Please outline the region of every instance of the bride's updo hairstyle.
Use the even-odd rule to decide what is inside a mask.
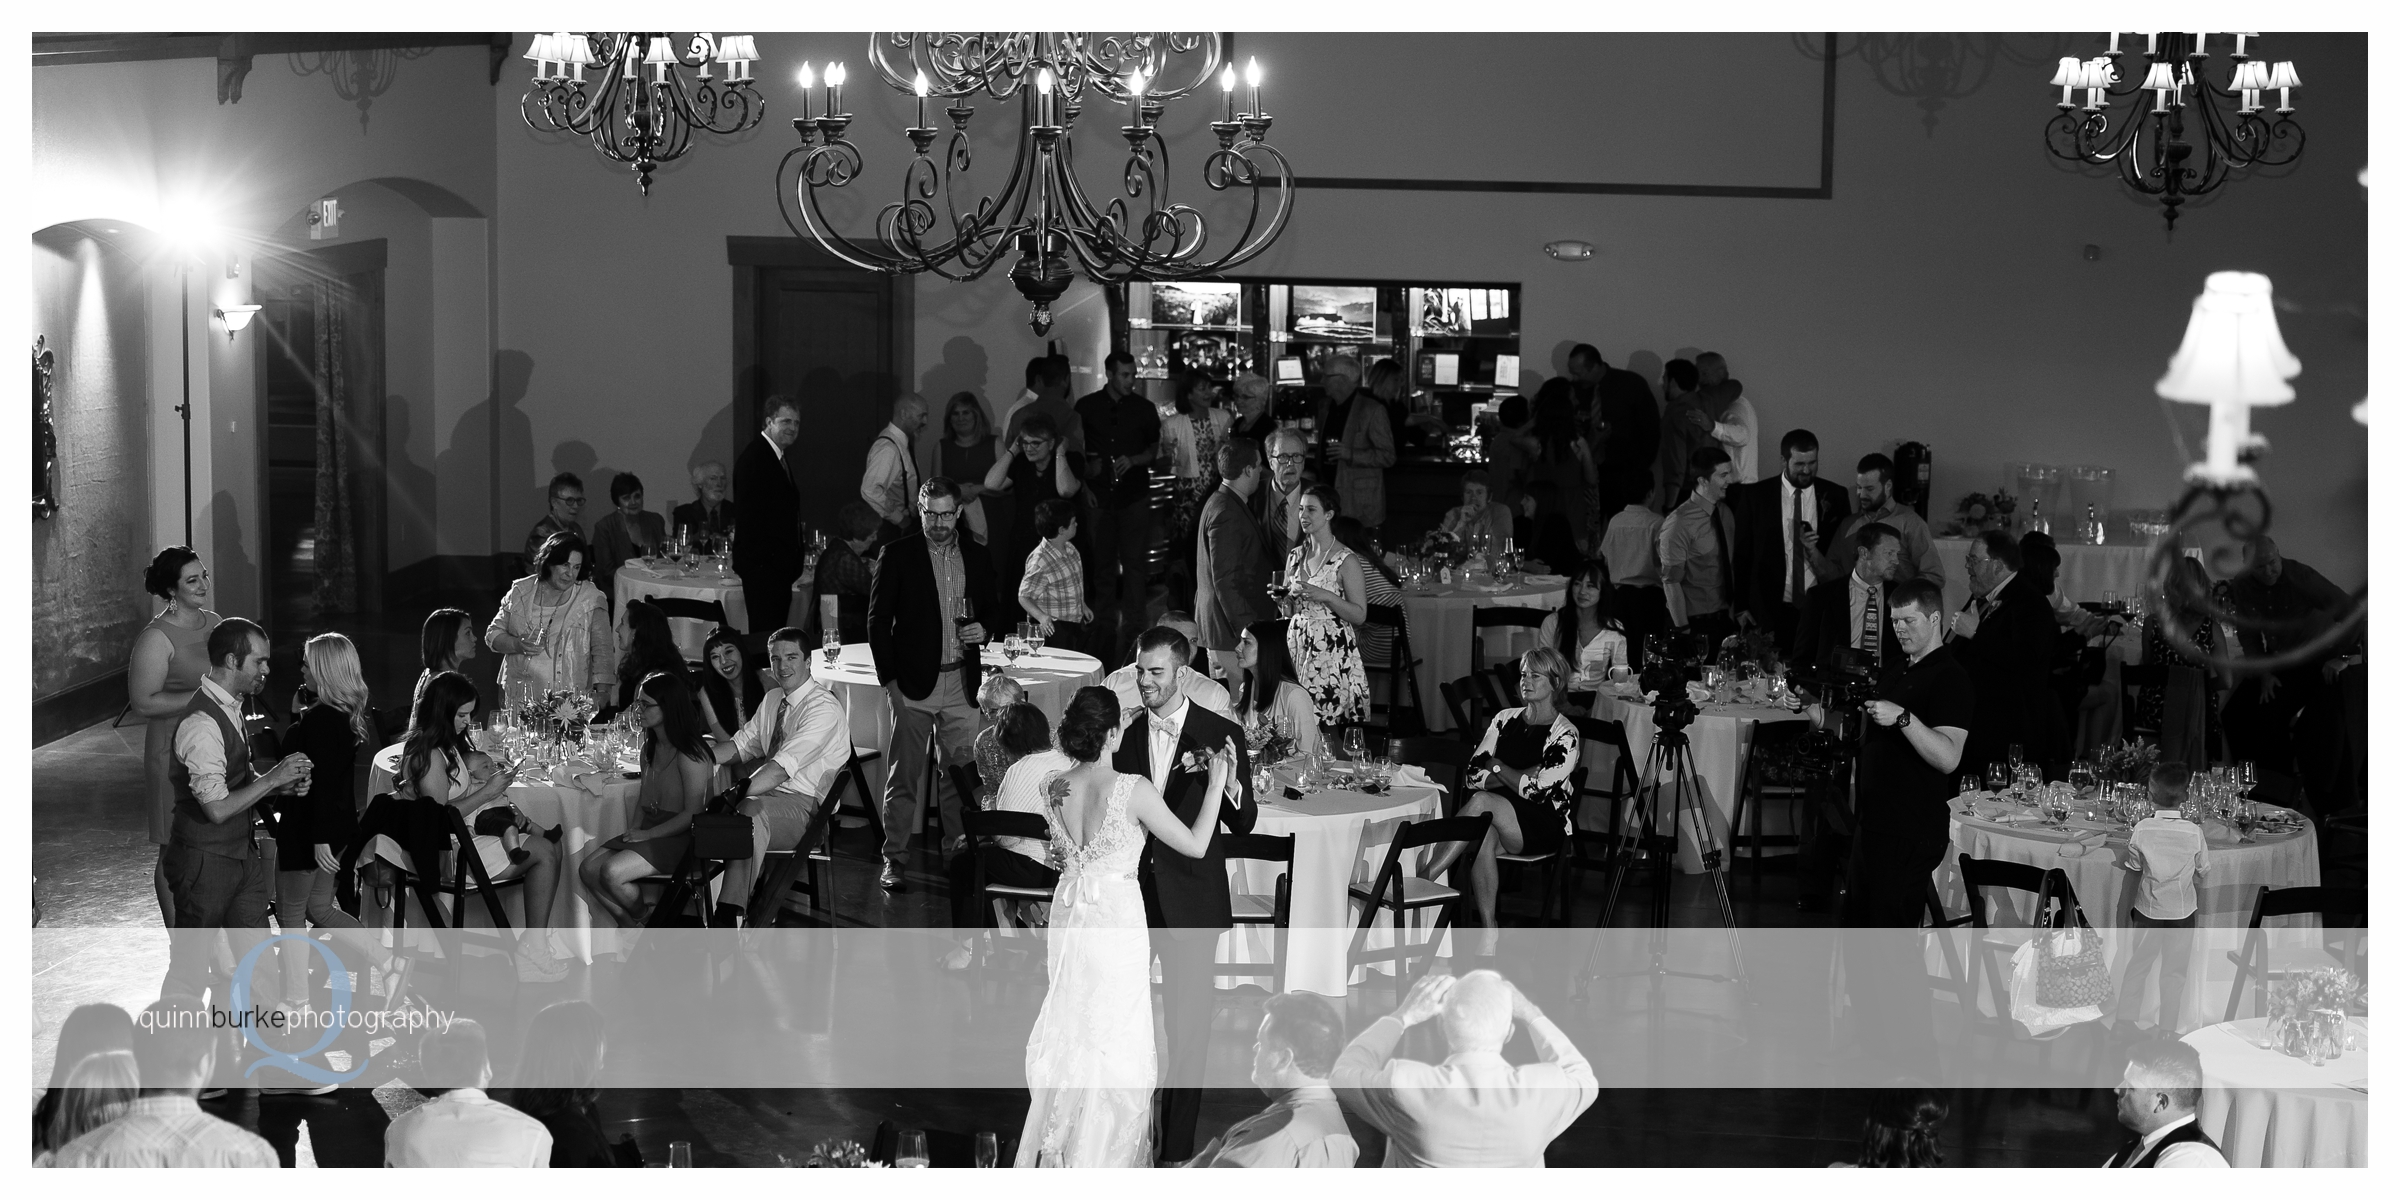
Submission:
[[[1105,748],[1109,734],[1118,727],[1121,711],[1117,698],[1108,687],[1088,686],[1078,690],[1063,716],[1058,731],[1058,747],[1079,763],[1095,762]]]

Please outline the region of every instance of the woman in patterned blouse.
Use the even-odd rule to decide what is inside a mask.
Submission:
[[[1575,723],[1560,710],[1568,672],[1566,661],[1556,650],[1539,646],[1521,658],[1523,707],[1503,710],[1494,717],[1465,773],[1465,782],[1474,791],[1458,815],[1489,814],[1493,823],[1470,868],[1471,885],[1483,928],[1479,955],[1495,954],[1497,946],[1498,853],[1538,856],[1561,851],[1572,826],[1581,737]],[[1424,871],[1427,878],[1440,878],[1458,854],[1454,842]]]

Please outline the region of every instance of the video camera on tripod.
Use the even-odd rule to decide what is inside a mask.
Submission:
[[[1863,731],[1863,708],[1868,701],[1876,699],[1880,683],[1860,652],[1845,649],[1835,664],[1822,666],[1792,666],[1787,677],[1791,687],[1820,702],[1825,714],[1824,727],[1835,731],[1846,745],[1854,745]]]

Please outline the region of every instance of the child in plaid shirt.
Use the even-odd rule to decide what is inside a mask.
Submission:
[[[1035,509],[1036,530],[1042,539],[1029,554],[1017,597],[1020,604],[1045,635],[1048,645],[1071,650],[1084,650],[1084,625],[1092,619],[1085,601],[1083,568],[1079,552],[1071,543],[1078,529],[1073,501],[1061,498],[1042,501]]]

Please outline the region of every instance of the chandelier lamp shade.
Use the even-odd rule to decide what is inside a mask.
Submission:
[[[521,113],[530,129],[584,135],[605,158],[631,165],[646,196],[656,167],[688,153],[695,129],[723,136],[755,129],[766,113],[755,84],[756,44],[753,35],[689,34],[681,52],[672,33],[556,33],[536,34],[524,57],[535,63],[534,77],[521,100]]]
[[[2294,63],[2252,57],[2250,43],[2261,37],[2254,33],[2109,33],[2107,51],[2090,59],[2061,58],[2050,86],[2058,88],[2057,111],[2045,127],[2048,150],[2059,159],[2115,168],[2126,185],[2138,193],[2158,198],[2171,232],[2186,200],[2211,193],[2241,172],[2256,167],[2281,167],[2297,161],[2305,146],[2305,133],[2294,117],[2293,91],[2302,85]],[[2210,81],[2212,40],[2230,66],[2222,86]],[[2146,39],[2138,60],[2130,63],[2119,41],[2128,36]]]
[[[1255,58],[1242,70],[1222,61],[1222,38],[1214,33],[870,33],[866,60],[887,85],[914,100],[915,123],[903,132],[914,149],[900,180],[899,198],[878,210],[871,243],[836,231],[820,205],[828,192],[855,184],[865,167],[864,153],[844,135],[853,118],[844,105],[845,64],[798,68],[803,113],[792,122],[800,142],[777,167],[777,203],[788,226],[854,266],[892,274],[932,273],[957,282],[973,282],[1000,266],[1032,307],[1030,323],[1038,337],[1048,335],[1050,308],[1079,272],[1097,283],[1180,280],[1216,275],[1250,260],[1276,241],[1289,220],[1293,183],[1288,163],[1266,140],[1272,122],[1261,102],[1263,72]],[[1200,162],[1201,181],[1210,192],[1233,194],[1221,207],[1239,222],[1213,226],[1199,207],[1171,199],[1170,155],[1158,125],[1169,104],[1188,98],[1209,108],[1216,146]],[[1016,147],[1003,173],[971,177],[975,149],[969,130],[978,99],[1015,108]],[[1119,137],[1124,157],[1109,191],[1088,190],[1077,164],[1077,133],[1086,134],[1085,156],[1114,167]],[[998,180],[997,191],[973,192],[982,179]]]

